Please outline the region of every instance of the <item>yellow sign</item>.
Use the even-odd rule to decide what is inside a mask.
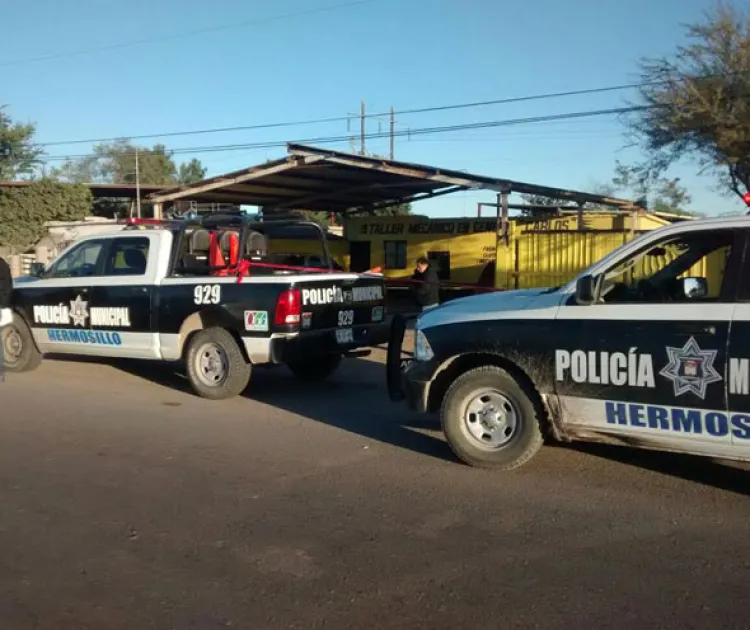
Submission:
[[[554,218],[527,222],[525,221],[518,221],[524,233],[529,232],[565,231],[577,229],[578,225],[577,217],[566,217],[564,218]]]
[[[408,223],[403,221],[363,223],[358,226],[359,235],[459,235],[489,232],[494,232],[496,228],[496,220],[442,220],[436,219],[434,220]]]

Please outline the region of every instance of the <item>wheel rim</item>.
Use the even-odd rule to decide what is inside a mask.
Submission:
[[[514,404],[503,394],[499,391],[494,389],[487,389],[473,395],[466,404],[463,416],[462,428],[466,437],[477,446],[486,450],[495,450],[505,447],[517,433],[520,427],[521,418]]]
[[[3,360],[8,365],[14,365],[19,362],[23,353],[23,341],[20,332],[17,327],[11,324],[2,328],[2,342]]]
[[[229,372],[229,361],[226,353],[224,349],[218,345],[213,343],[209,343],[201,346],[196,353],[194,362],[195,372],[198,378],[203,384],[213,387],[221,386],[227,379]]]

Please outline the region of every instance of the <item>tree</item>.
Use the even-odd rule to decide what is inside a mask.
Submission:
[[[0,194],[0,245],[9,248],[12,253],[20,253],[37,243],[44,233],[44,224],[49,221],[73,221],[83,219],[90,211],[92,198],[90,190],[86,185],[61,183],[47,179],[31,182],[25,187],[4,189]]]
[[[14,123],[10,116],[3,111],[7,106],[0,106],[0,180],[14,180],[33,175],[36,167],[40,163],[38,159],[43,152],[33,141],[36,130],[35,124],[28,124]]]
[[[736,9],[720,3],[714,10],[706,14],[705,21],[687,26],[688,45],[678,47],[672,58],[643,59],[640,64],[641,71],[640,104],[646,107],[634,114],[628,124],[631,132],[647,153],[647,161],[640,167],[656,177],[681,158],[691,158],[698,162],[700,172],[713,172],[717,175],[723,191],[741,196],[750,189],[750,18]]]
[[[649,169],[641,166],[628,166],[616,161],[615,172],[611,182],[595,184],[592,188],[593,194],[605,197],[620,197],[633,200],[634,204],[642,208],[660,212],[691,216],[696,216],[684,208],[693,200],[686,188],[680,185],[680,178],[661,178]],[[550,198],[538,195],[521,194],[524,201],[530,205],[556,207],[574,209],[579,206],[571,200]],[[600,204],[585,202],[582,207],[586,209],[602,208]],[[521,212],[527,216],[536,216],[544,213],[530,210]]]
[[[569,199],[561,199],[534,194],[525,194],[523,193],[519,195],[527,205],[534,206],[545,206],[551,209],[556,208],[577,209],[579,206],[585,209],[602,207],[598,204],[594,204],[590,202],[586,202],[579,204]],[[595,183],[591,188],[592,194],[608,197],[614,196],[615,192],[615,188],[612,184],[606,183]],[[521,215],[531,217],[540,216],[548,213],[535,209],[521,210]]]
[[[198,160],[194,158],[189,162],[178,165],[174,162],[172,153],[168,151],[164,145],[157,144],[150,148],[137,146],[125,138],[109,143],[101,143],[94,146],[92,155],[75,160],[68,160],[60,167],[52,170],[51,176],[64,181],[86,183],[136,184],[136,171],[139,182],[144,185],[162,185],[166,186],[183,183],[192,183],[205,177],[206,170]]]
[[[551,197],[547,197],[542,195],[521,193],[520,196],[527,205],[532,206],[540,206],[549,207],[551,211],[555,208],[576,208],[577,204],[567,199],[556,199]],[[521,210],[521,216],[535,216],[539,214],[543,214],[545,212],[533,208]]]
[[[68,160],[61,167],[53,169],[49,177],[62,181],[78,183],[104,183],[132,185],[136,183],[136,150],[138,154],[137,174],[141,185],[161,185],[188,184],[197,182],[205,177],[207,170],[198,159],[194,158],[186,163],[176,164],[171,154],[164,145],[156,144],[151,148],[136,146],[125,138],[111,143],[102,143],[94,146],[92,155],[75,160]],[[93,201],[92,209],[93,215],[110,218],[127,214],[130,203],[120,198],[100,198]]]
[[[617,161],[613,181],[616,190],[624,190],[636,198],[636,204],[646,209],[662,212],[692,216],[694,214],[685,210],[684,206],[692,202],[692,197],[685,188],[681,186],[679,178],[670,179],[657,176],[654,170],[638,166],[626,166]]]
[[[207,170],[198,159],[193,158],[190,162],[180,164],[178,171],[178,180],[180,184],[185,185],[195,183],[205,178]]]

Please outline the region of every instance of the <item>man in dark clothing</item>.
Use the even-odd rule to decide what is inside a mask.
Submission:
[[[433,308],[439,305],[439,279],[437,273],[432,268],[428,259],[424,257],[420,257],[417,261],[416,268],[411,280],[415,281],[414,291],[417,302],[423,311]]]

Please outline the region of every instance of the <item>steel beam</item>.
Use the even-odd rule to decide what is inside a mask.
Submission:
[[[184,186],[173,192],[166,192],[162,194],[153,194],[149,199],[153,202],[173,201],[179,199],[244,182],[291,170],[300,166],[300,162],[305,165],[323,161],[323,156],[306,156],[301,159],[297,157],[289,158],[283,162],[270,167],[254,167],[243,173],[228,177],[220,177],[209,180],[202,184]]]

